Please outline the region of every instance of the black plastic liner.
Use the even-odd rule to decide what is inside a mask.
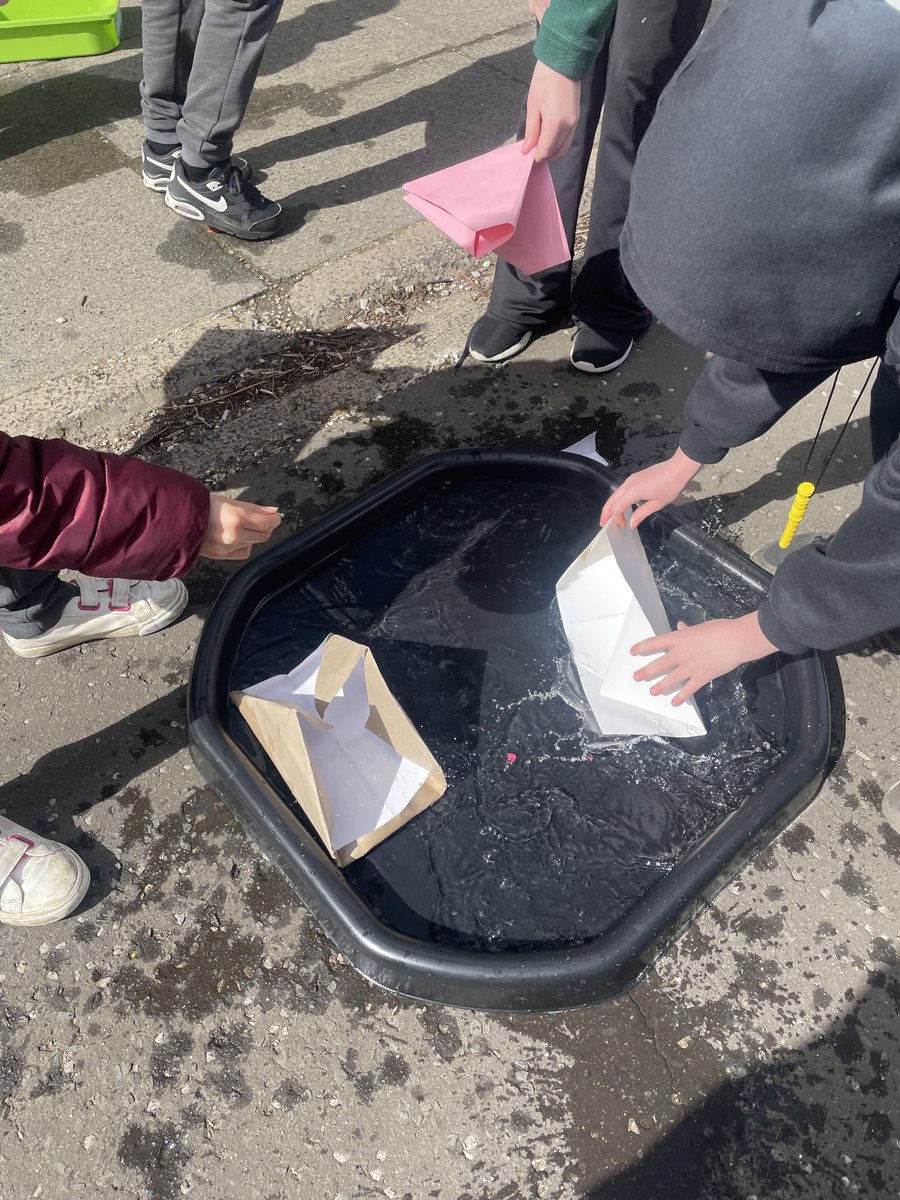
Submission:
[[[426,1000],[483,1009],[559,1009],[598,1002],[628,987],[728,880],[810,802],[824,779],[833,745],[827,664],[819,655],[776,656],[716,682],[698,698],[708,731],[702,738],[603,737],[576,681],[555,600],[555,581],[596,533],[599,512],[616,480],[597,464],[575,456],[469,452],[428,457],[258,559],[233,578],[213,608],[198,646],[189,693],[189,735],[194,759],[355,968],[385,988]],[[358,862],[341,871],[326,854],[275,770],[228,699],[229,692],[293,668],[331,632],[370,645],[385,679],[444,769],[449,787],[443,798]],[[655,515],[640,530],[672,622],[733,616],[757,606],[770,578],[736,551],[670,516]]]

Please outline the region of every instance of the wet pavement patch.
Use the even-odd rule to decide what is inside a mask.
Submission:
[[[189,1032],[182,1030],[159,1035],[164,1039],[161,1043],[155,1045],[150,1057],[149,1068],[152,1081],[157,1087],[174,1086],[178,1080],[183,1064],[193,1048],[194,1042],[193,1036]]]
[[[250,1103],[253,1093],[242,1065],[253,1049],[253,1037],[245,1025],[225,1022],[210,1037],[207,1043],[207,1058],[217,1064],[217,1068],[210,1077],[209,1082],[228,1104],[241,1107]]]
[[[235,924],[227,922],[214,929],[200,928],[192,930],[174,944],[171,956],[148,970],[133,962],[126,965],[117,973],[111,993],[127,1008],[138,1008],[154,1017],[171,1017],[179,1013],[188,1018],[195,1018],[211,1013],[226,999],[242,991],[260,970],[264,952],[260,937],[238,934]]]
[[[119,1161],[126,1168],[138,1172],[142,1177],[147,1196],[152,1200],[170,1200],[178,1194],[184,1168],[191,1156],[183,1141],[180,1129],[171,1122],[141,1124],[133,1123],[129,1125],[122,1137],[118,1152]]]
[[[17,1090],[21,1081],[24,1068],[24,1057],[18,1050],[4,1049],[0,1051],[0,1096],[5,1100]]]

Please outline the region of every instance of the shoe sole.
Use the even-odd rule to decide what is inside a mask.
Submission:
[[[20,657],[33,659],[48,656],[93,641],[111,640],[122,638],[147,636],[160,631],[174,622],[182,614],[188,603],[188,594],[186,588],[183,595],[176,605],[168,609],[140,628],[128,627],[107,633],[100,633],[91,636],[73,637],[51,646],[40,646],[30,647],[23,642],[21,646],[15,646],[8,637],[7,644],[14,654]]]
[[[533,335],[529,330],[520,341],[499,354],[492,356],[485,355],[470,347],[469,350],[470,357],[476,361],[487,364],[506,361],[522,352],[530,343],[533,339]]]
[[[145,187],[159,194],[165,193],[171,180],[171,177],[163,178],[160,177],[154,178],[142,172],[142,180]]]
[[[205,213],[197,207],[187,202],[172,197],[167,189],[165,199],[166,205],[179,216],[196,221],[204,221],[210,230],[228,236],[236,237],[240,240],[266,240],[277,235],[281,227],[269,231],[256,231],[250,230],[239,233],[233,230],[222,228],[216,224],[214,214]]]
[[[89,869],[81,859],[77,858],[76,865],[77,873],[75,885],[66,898],[51,908],[23,914],[0,913],[0,924],[25,927],[46,925],[60,920],[70,915],[80,906],[88,890],[91,880]]]
[[[615,361],[601,367],[594,366],[584,361],[575,361],[573,356],[575,351],[574,346],[570,352],[570,362],[575,369],[584,373],[595,374],[602,374],[614,370],[626,361],[633,349],[634,344],[633,340],[623,355]]]

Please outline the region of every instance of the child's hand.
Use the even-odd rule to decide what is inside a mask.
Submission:
[[[545,12],[549,6],[550,0],[529,0],[529,11],[534,18],[540,23],[543,19]]]
[[[282,521],[276,508],[235,500],[221,494],[211,494],[209,518],[200,550],[200,556],[215,559],[248,559],[253,545],[266,542]]]
[[[535,66],[527,100],[525,136],[522,151],[527,153],[536,148],[535,161],[552,160],[561,157],[570,149],[579,117],[581,92],[581,82],[567,77],[538,61]]]
[[[680,622],[676,631],[640,642],[632,648],[631,654],[637,656],[662,655],[633,675],[636,681],[660,679],[650,690],[653,695],[668,694],[679,689],[672,702],[675,707],[681,705],[711,680],[748,662],[761,658],[778,650],[761,632],[757,611],[736,619],[710,621],[693,627]]]
[[[676,499],[684,488],[698,472],[703,465],[689,458],[678,448],[669,460],[634,473],[613,493],[604,506],[601,515],[602,526],[612,519],[620,528],[626,525],[625,513],[630,506],[641,504],[632,516],[631,527],[635,529],[649,516]]]

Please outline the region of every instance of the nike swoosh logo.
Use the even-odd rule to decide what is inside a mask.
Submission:
[[[226,211],[228,205],[225,197],[221,196],[215,201],[204,195],[192,188],[186,178],[181,178],[179,182],[186,191],[204,205],[220,212]]]

